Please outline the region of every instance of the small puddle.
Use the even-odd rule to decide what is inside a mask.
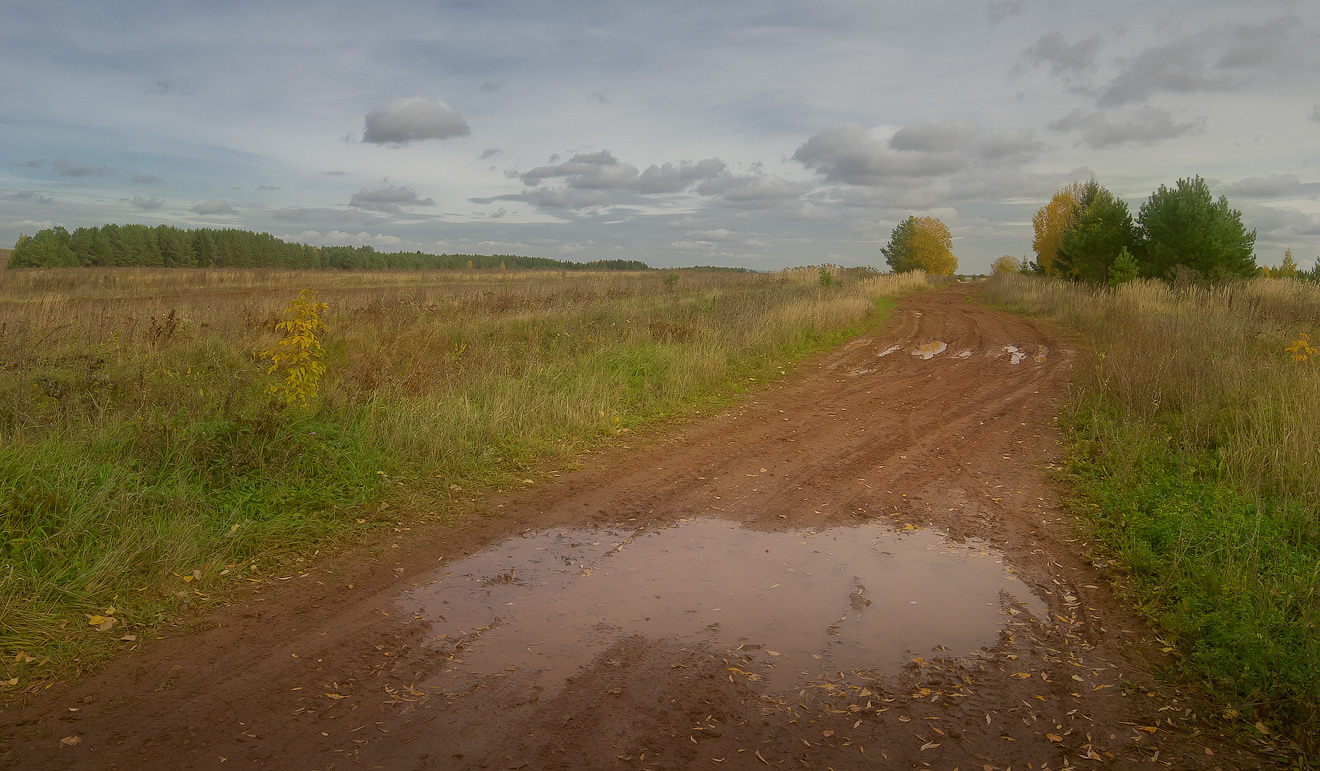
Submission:
[[[772,690],[783,690],[843,670],[897,670],[915,656],[928,656],[940,645],[941,655],[964,656],[995,643],[1010,614],[1029,612],[1044,618],[1045,605],[1003,563],[1002,556],[982,541],[953,544],[931,530],[894,530],[884,523],[819,531],[761,532],[718,519],[680,520],[678,524],[638,535],[620,530],[554,530],[528,534],[452,564],[400,599],[403,608],[432,622],[430,646],[452,657],[450,672],[459,677],[539,670],[541,684],[554,688],[622,636],[635,634],[701,643],[754,655]]]
[[[956,355],[956,358],[963,359],[969,358],[974,352],[970,349],[965,349]]]
[[[1026,352],[1016,347],[1016,346],[1004,346],[1004,351],[1010,355],[1010,365],[1018,365],[1026,356]]]
[[[895,344],[882,351],[877,354],[878,357],[884,357],[889,355],[901,349],[903,344]]]
[[[933,341],[916,346],[912,349],[911,355],[927,360],[931,359],[948,349],[948,344],[942,341]]]

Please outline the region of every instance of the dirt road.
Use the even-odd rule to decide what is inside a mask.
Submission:
[[[0,766],[4,768],[561,769],[789,768],[1243,768],[1263,761],[1220,739],[1194,714],[1200,705],[1154,680],[1162,644],[1117,601],[1072,534],[1049,475],[1061,452],[1053,420],[1073,362],[1069,341],[1047,327],[975,305],[966,286],[908,297],[885,327],[807,365],[728,412],[590,459],[585,468],[488,504],[492,516],[475,516],[458,527],[413,530],[355,555],[328,561],[216,614],[215,628],[158,642],[76,685],[53,689],[29,707],[0,716]]]

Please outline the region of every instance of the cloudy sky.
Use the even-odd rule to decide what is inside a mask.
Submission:
[[[964,272],[984,271],[996,255],[1030,253],[1030,215],[1065,181],[1094,177],[1137,208],[1156,186],[1200,173],[1258,229],[1257,260],[1276,265],[1287,246],[1306,264],[1320,254],[1320,3],[1277,1],[924,0],[920,2],[652,0],[646,3],[505,1],[412,3],[166,2],[64,2],[6,3],[0,53],[0,244],[43,227],[135,222],[252,229],[315,244],[369,244],[381,249],[524,254],[570,259],[635,258],[657,265],[725,264],[761,268],[828,262],[884,265],[879,251],[896,223],[911,213],[939,216],[949,224]]]

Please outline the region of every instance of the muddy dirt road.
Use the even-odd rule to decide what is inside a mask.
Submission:
[[[1069,342],[1052,329],[971,303],[972,288],[957,286],[908,298],[885,327],[807,365],[722,415],[590,459],[584,469],[487,504],[492,515],[471,517],[460,527],[421,528],[262,589],[239,606],[217,612],[210,630],[167,639],[118,660],[98,677],[47,692],[29,707],[0,716],[0,768],[567,769],[792,768],[1243,768],[1263,761],[1220,739],[1195,714],[1200,705],[1154,680],[1161,643],[1113,597],[1103,575],[1082,557],[1048,476],[1061,451],[1053,421],[1073,363]]]

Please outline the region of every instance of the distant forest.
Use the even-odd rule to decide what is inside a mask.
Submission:
[[[79,267],[83,266],[130,267],[220,267],[361,270],[491,268],[577,270],[650,270],[642,261],[614,259],[584,263],[514,255],[431,254],[419,252],[379,252],[368,246],[341,246],[319,247],[286,242],[269,234],[233,229],[184,229],[167,226],[123,225],[111,224],[99,227],[79,227],[71,233],[63,227],[44,228],[33,236],[21,236],[9,257],[6,268]]]

